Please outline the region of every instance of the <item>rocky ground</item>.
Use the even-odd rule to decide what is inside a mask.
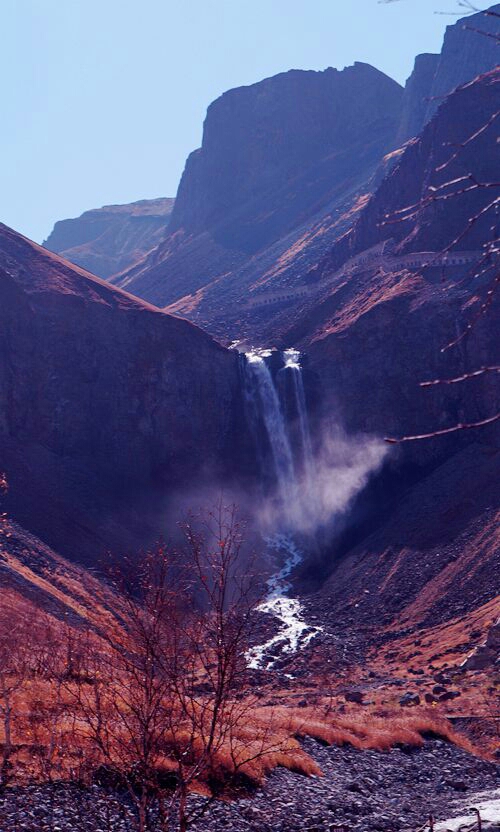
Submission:
[[[499,784],[499,766],[479,759],[441,740],[431,739],[420,749],[396,748],[389,752],[358,751],[349,747],[325,747],[307,738],[304,745],[321,767],[324,776],[307,778],[285,769],[278,769],[271,774],[263,789],[236,801],[217,803],[205,818],[192,826],[193,832],[249,832],[308,832],[345,829],[354,832],[395,832],[420,829],[432,813],[438,822],[462,813],[464,805],[476,805],[478,792],[493,793]],[[129,805],[124,797],[108,794],[98,787],[88,790],[62,785],[7,790],[0,797],[0,832],[132,832],[134,825]],[[483,820],[483,830],[500,830],[499,824]]]

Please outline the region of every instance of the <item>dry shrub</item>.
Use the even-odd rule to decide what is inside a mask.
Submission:
[[[308,736],[330,745],[349,745],[360,750],[366,749],[386,751],[396,746],[402,745],[421,747],[424,743],[426,736],[436,736],[446,740],[477,756],[484,756],[481,750],[474,746],[466,737],[454,730],[447,719],[425,711],[414,714],[401,715],[396,712],[390,713],[384,718],[365,713],[340,716],[331,715],[326,718],[317,712],[315,708],[291,709],[281,707],[274,710],[273,715],[275,727],[279,726],[290,735],[300,737]]]

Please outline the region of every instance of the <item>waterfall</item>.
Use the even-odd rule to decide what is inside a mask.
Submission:
[[[269,472],[277,488],[273,500],[274,505],[278,504],[282,522],[277,524],[280,531],[293,532],[297,527],[297,518],[303,518],[314,505],[316,472],[299,350],[287,349],[280,355],[282,366],[275,375],[275,380],[266,360],[273,358],[273,350],[255,349],[244,354],[244,385],[248,420],[253,434],[264,483]],[[274,353],[274,364],[279,354]]]
[[[278,394],[273,381],[271,373],[266,363],[265,358],[270,356],[270,351],[261,350],[246,353],[248,379],[250,384],[247,390],[247,401],[253,406],[252,420],[256,415],[255,410],[256,406],[260,405],[259,411],[266,430],[267,436],[273,459],[274,472],[279,492],[285,511],[290,507],[295,498],[295,477],[294,462],[289,437]]]
[[[274,575],[268,580],[266,598],[256,609],[273,617],[279,624],[278,633],[262,644],[252,647],[247,656],[249,666],[256,669],[274,669],[283,655],[301,650],[320,634],[320,628],[308,625],[304,618],[305,610],[299,599],[291,597],[292,587],[291,574],[304,558],[304,552],[317,551],[316,535],[344,511],[372,474],[379,469],[386,454],[385,444],[373,437],[347,437],[333,424],[325,431],[325,424],[313,447],[299,351],[290,348],[280,354],[272,350],[254,349],[241,356],[242,377],[249,426],[253,433],[262,482],[262,501],[256,508],[256,517],[260,531],[265,535],[268,562],[275,565]]]
[[[254,438],[264,480],[268,461],[272,463],[273,484],[277,491],[267,499],[272,534],[266,540],[267,551],[279,569],[267,582],[268,592],[264,601],[257,607],[258,611],[273,616],[279,624],[278,633],[262,644],[253,646],[247,653],[248,666],[254,669],[272,669],[281,655],[302,649],[319,634],[320,628],[308,625],[303,617],[303,606],[297,598],[289,597],[292,586],[288,578],[303,559],[303,553],[297,546],[292,535],[300,528],[298,520],[312,503],[312,491],[314,484],[314,460],[299,352],[290,348],[282,354],[283,367],[276,373],[277,386],[266,360],[272,357],[272,350],[256,349],[246,353],[243,367],[244,387],[247,415]],[[292,402],[287,395],[290,379],[292,396]]]
[[[299,423],[302,447],[304,471],[309,495],[314,483],[314,476],[315,470],[308,413],[306,403],[302,371],[300,364],[300,354],[297,350],[289,349],[284,352],[285,366],[285,370],[291,370],[293,381],[294,394]]]

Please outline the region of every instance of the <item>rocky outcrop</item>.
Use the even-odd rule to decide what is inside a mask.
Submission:
[[[145,200],[123,205],[110,205],[84,212],[79,218],[58,221],[50,235],[43,243],[44,247],[100,277],[107,279],[120,272],[132,267],[161,242],[166,234],[174,200],[167,198]]]
[[[179,188],[167,238],[144,262],[119,279],[118,284],[158,304],[166,304],[195,293],[220,275],[237,270],[252,257],[300,226],[342,205],[365,186],[384,153],[392,147],[400,119],[402,90],[397,83],[367,64],[358,63],[341,71],[330,68],[322,72],[290,71],[250,86],[231,90],[210,105],[205,122],[202,147],[189,157]]]
[[[343,189],[380,158],[393,141],[395,124],[399,117],[402,91],[396,83],[369,65],[358,63],[341,71],[330,68],[322,72],[291,71],[250,86],[229,91],[210,105],[205,122],[202,147],[188,158],[171,219],[171,232],[184,229],[190,234],[212,229],[215,239],[224,245],[251,254],[276,239],[302,219],[310,216],[332,199],[339,188]]]
[[[467,670],[472,670],[476,671],[491,668],[500,663],[500,620],[493,624],[490,628],[487,635],[486,641],[481,645],[469,656],[464,665]]]
[[[494,198],[498,191],[497,160],[498,104],[500,93],[500,69],[496,69],[458,89],[447,98],[419,137],[409,143],[359,216],[355,226],[344,238],[342,246],[332,250],[331,259],[336,257],[338,262],[363,251],[384,240],[392,239],[398,252],[421,251],[439,251],[449,246],[456,250],[476,250],[491,237],[491,211],[481,215],[467,228],[469,219],[476,217]],[[319,269],[326,266],[326,260]]]
[[[105,550],[121,551],[147,545],[166,529],[168,497],[215,480],[228,472],[238,454],[237,422],[239,402],[238,359],[187,321],[172,317],[69,264],[7,228],[0,225],[0,460],[10,485],[6,508],[11,515],[66,557],[94,560]]]
[[[274,320],[274,336],[281,328],[282,342],[304,348],[330,397],[327,410],[334,410],[351,432],[367,431],[391,437],[425,434],[490,418],[500,411],[497,373],[486,373],[461,384],[439,384],[424,390],[418,382],[459,377],[482,367],[500,364],[498,331],[500,311],[491,290],[496,258],[494,251],[485,259],[478,252],[476,267],[470,263],[443,270],[429,256],[427,268],[371,267],[369,262],[352,277],[335,271],[346,258],[392,236],[394,251],[441,251],[457,240],[456,248],[477,251],[492,241],[493,210],[485,210],[499,189],[458,187],[458,193],[446,200],[426,200],[428,193],[453,193],[457,186],[428,192],[429,185],[436,188],[469,172],[476,182],[496,182],[497,152],[495,122],[490,122],[497,108],[500,72],[493,72],[456,91],[448,98],[417,141],[411,143],[357,219],[355,226],[316,269],[320,276],[340,274],[294,318],[288,309],[283,311],[279,324]],[[471,441],[468,430],[430,441],[406,443],[402,457],[423,466],[457,449],[457,444]],[[478,434],[486,441],[498,442],[498,422]],[[470,332],[454,347],[442,351],[472,324]],[[490,296],[486,315],[479,312],[485,299]],[[469,218],[478,216],[477,222],[469,223]],[[386,225],[387,217],[397,221]]]
[[[401,122],[398,134],[398,144],[402,144],[420,133],[426,123],[430,97],[436,73],[440,60],[440,54],[424,53],[416,57],[413,71],[406,83],[404,93]]]
[[[500,4],[495,4],[485,11],[461,19],[455,24],[447,27],[439,62],[430,92],[426,118],[427,122],[437,110],[444,97],[457,87],[467,83],[477,76],[493,69],[499,65]]]
[[[403,100],[402,115],[398,138],[400,144],[419,134],[438,109],[444,98],[459,86],[468,83],[478,76],[494,69],[499,64],[498,41],[500,37],[500,4],[496,4],[487,11],[460,19],[454,24],[447,27],[441,54],[422,54],[417,56],[413,71],[406,83]]]

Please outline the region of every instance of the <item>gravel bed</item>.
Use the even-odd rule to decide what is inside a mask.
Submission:
[[[284,769],[277,769],[269,777],[264,788],[243,799],[213,804],[206,816],[190,828],[195,832],[307,832],[320,832],[341,827],[354,832],[396,832],[419,829],[431,813],[438,820],[449,818],[459,800],[472,799],[479,792],[493,792],[499,785],[499,766],[473,757],[464,751],[441,740],[431,740],[421,749],[394,749],[389,752],[358,751],[349,747],[327,747],[307,738],[303,745],[319,764],[325,776],[307,778]],[[0,832],[132,832],[135,828],[126,798],[109,794],[97,787],[87,790],[67,785],[6,790],[0,797]],[[493,830],[495,825],[485,824],[482,830]]]

